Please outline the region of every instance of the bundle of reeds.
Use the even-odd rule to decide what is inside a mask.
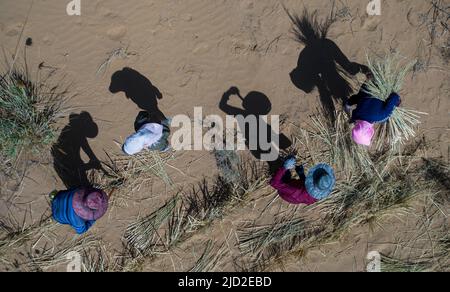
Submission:
[[[405,78],[413,66],[415,62],[404,64],[398,54],[389,54],[383,57],[368,57],[368,66],[374,77],[366,82],[366,92],[372,96],[384,101],[386,101],[392,93],[400,94],[403,84]],[[376,149],[381,150],[387,145],[391,148],[398,149],[398,147],[416,136],[415,128],[420,124],[420,116],[427,114],[422,112],[401,107],[397,107],[387,122],[379,125],[376,136]]]

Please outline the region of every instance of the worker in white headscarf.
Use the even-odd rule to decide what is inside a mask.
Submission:
[[[137,132],[127,138],[122,148],[124,152],[128,155],[134,155],[144,150],[157,151],[165,152],[170,148],[168,139],[170,134],[170,120],[166,119],[160,123],[153,123],[145,122],[149,120],[148,114],[146,112],[142,112],[138,117],[135,124]]]

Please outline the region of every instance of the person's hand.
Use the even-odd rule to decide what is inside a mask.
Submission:
[[[369,70],[370,71],[365,72],[366,77],[367,81],[369,81],[373,79],[374,77],[373,73]]]
[[[292,157],[288,157],[286,161],[284,163],[284,168],[288,170],[291,170],[295,168],[296,164],[296,160],[295,158],[291,156]]]
[[[352,107],[350,105],[346,104],[344,106],[344,111],[349,115],[351,115],[352,109]]]
[[[240,95],[240,92],[238,88],[236,87],[231,87],[228,91],[229,94],[234,95]]]
[[[102,168],[101,162],[98,160],[92,160],[88,163],[90,167],[90,168],[98,170],[101,170]]]

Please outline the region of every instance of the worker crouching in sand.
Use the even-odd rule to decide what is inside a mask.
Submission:
[[[351,122],[356,124],[355,125],[352,131],[352,135],[354,142],[360,145],[369,146],[371,145],[373,137],[375,133],[375,129],[374,125],[378,123],[384,123],[390,118],[396,108],[400,106],[401,102],[400,96],[396,93],[392,93],[386,101],[384,101],[372,96],[366,92],[366,85],[363,85],[358,94],[354,95],[348,99],[345,105],[345,109],[348,114],[351,115]],[[356,105],[356,110],[355,108],[351,114],[352,106]],[[371,78],[370,74],[367,78]]]
[[[335,178],[333,169],[328,164],[320,164],[312,168],[306,177],[305,175],[303,166],[296,166],[296,162],[295,158],[291,157],[285,161],[283,168],[282,166],[271,180],[271,186],[277,190],[282,199],[292,204],[302,204],[311,205],[319,201],[328,197],[331,193],[335,185]],[[293,180],[291,171],[295,169],[300,178],[297,180]]]
[[[71,226],[78,234],[82,234],[88,231],[94,224],[98,220],[105,214],[108,208],[108,196],[102,190],[91,188],[80,188],[78,189],[56,192],[58,191],[53,192],[50,196],[52,200],[51,207],[52,205],[52,216],[58,223]]]
[[[138,116],[135,123],[135,127],[136,133],[128,137],[125,142],[122,148],[124,153],[128,155],[134,155],[144,150],[157,151],[164,152],[170,149],[169,141],[168,139],[170,135],[170,120],[165,118],[162,122],[158,123],[151,122],[151,117],[149,113],[142,111]]]

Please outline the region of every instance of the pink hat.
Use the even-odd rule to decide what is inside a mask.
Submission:
[[[354,141],[358,144],[362,145],[369,146],[371,145],[371,141],[375,133],[374,125],[370,123],[365,121],[357,120],[352,132],[352,136]]]
[[[80,189],[75,192],[72,205],[75,212],[80,217],[85,220],[97,220],[103,216],[106,212],[108,208],[108,203],[109,199],[105,192],[101,190],[95,189]]]

